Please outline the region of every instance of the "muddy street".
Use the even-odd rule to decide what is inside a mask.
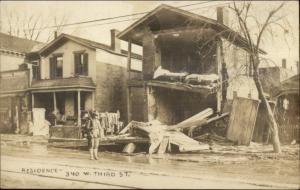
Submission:
[[[168,154],[162,155],[149,155],[144,153],[126,154],[102,150],[99,155],[100,160],[89,160],[88,151],[62,148],[57,148],[45,145],[34,144],[28,145],[7,145],[1,146],[1,187],[6,188],[32,188],[45,187],[45,183],[50,188],[77,188],[81,187],[96,188],[190,188],[283,188],[299,188],[299,160],[269,159],[265,160],[249,159],[244,156],[234,155],[222,155],[205,153],[189,154],[189,156],[194,158],[194,161],[184,159],[188,154],[182,154],[172,155]]]

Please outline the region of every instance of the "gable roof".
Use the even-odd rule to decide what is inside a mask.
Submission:
[[[157,31],[163,29],[189,27],[193,26],[196,27],[206,26],[213,29],[224,38],[228,40],[239,47],[248,50],[247,41],[241,35],[225,25],[220,23],[216,20],[212,19],[184,10],[174,7],[168,5],[162,4],[147,14],[137,21],[132,24],[124,30],[117,35],[120,39],[127,41],[131,40],[131,42],[142,46],[142,38],[144,29],[147,25],[152,31]],[[260,49],[260,53],[267,53]]]
[[[273,89],[272,94],[275,97],[282,96],[280,95],[292,93],[299,94],[299,74],[297,74],[281,82],[279,87]]]
[[[115,52],[111,47],[111,46],[97,42],[86,39],[71,35],[63,33],[62,33],[55,39],[38,51],[39,54],[47,54],[58,47],[62,44],[69,40],[89,48],[94,49],[101,49],[106,51],[110,53],[125,56],[127,56],[127,51],[123,50],[121,50],[121,53]],[[142,56],[138,54],[134,54],[133,52],[132,57],[133,58],[138,59],[142,59]]]
[[[0,49],[3,50],[11,51],[21,53],[27,53],[31,51],[38,46],[44,45],[44,43],[36,41],[26,39],[14,36],[13,36],[3,33],[0,32]]]

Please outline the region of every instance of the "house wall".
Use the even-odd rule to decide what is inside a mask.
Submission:
[[[49,79],[50,77],[50,66],[49,61],[50,57],[54,54],[61,53],[63,53],[63,77],[65,78],[74,76],[75,67],[74,66],[75,61],[74,60],[74,52],[79,51],[85,51],[85,53],[88,53],[88,76],[92,77],[95,81],[96,77],[96,51],[71,41],[68,41],[58,48],[56,49],[48,55],[44,57],[42,57],[41,70],[41,79]]]
[[[93,105],[92,94],[94,92],[88,92],[90,93],[86,93],[85,96],[85,101],[84,99],[85,103],[85,110],[92,110],[93,109]]]
[[[280,68],[278,67],[269,67],[265,68],[259,68],[259,73],[262,85],[264,92],[269,93],[270,95],[271,90],[276,87],[279,87],[280,85],[280,78],[281,80],[280,73]]]
[[[258,99],[258,94],[253,78],[249,76],[249,55],[245,50],[238,47],[237,47],[226,40],[222,39],[222,43],[224,55],[224,60],[226,64],[229,78],[229,82],[228,80],[229,85],[227,89],[227,99],[232,100],[236,91],[236,96],[247,98],[251,95],[251,98],[256,99]]]
[[[74,92],[66,92],[65,95],[65,115],[70,116],[75,116],[74,109],[75,107],[74,102],[75,104],[74,100],[75,102],[74,97]]]
[[[126,91],[128,75],[127,68],[127,58],[128,57],[110,53],[102,50],[96,50],[96,59],[97,63],[96,70],[96,82],[95,103],[95,109],[100,112],[115,112],[119,109],[121,116],[121,120],[127,122],[127,95]],[[137,64],[142,64],[141,60],[131,59]]]
[[[19,56],[11,54],[7,54],[7,53],[0,52],[0,72],[5,71],[13,70],[17,70],[18,69],[20,64],[24,63],[25,56]]]

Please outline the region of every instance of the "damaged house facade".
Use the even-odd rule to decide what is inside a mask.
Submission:
[[[142,121],[146,122],[157,120],[164,124],[171,125],[178,123],[202,111],[207,108],[212,108],[215,113],[221,113],[227,103],[231,101],[236,96],[255,99],[259,99],[251,74],[251,69],[249,63],[246,42],[240,35],[224,24],[229,20],[223,8],[217,8],[217,20],[208,18],[183,10],[166,5],[161,5],[134,23],[118,35],[121,40],[128,41],[130,50],[130,44],[135,44],[143,47],[143,60],[142,79],[130,77],[128,81],[128,92],[130,99],[128,103],[128,120]]]

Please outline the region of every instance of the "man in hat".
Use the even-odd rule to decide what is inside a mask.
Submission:
[[[91,117],[92,115],[92,119],[87,123],[88,135],[88,140],[91,141],[87,144],[89,144],[90,158],[91,160],[98,159],[98,152],[99,142],[101,135],[102,127],[99,121],[99,117],[97,112],[92,112]]]

